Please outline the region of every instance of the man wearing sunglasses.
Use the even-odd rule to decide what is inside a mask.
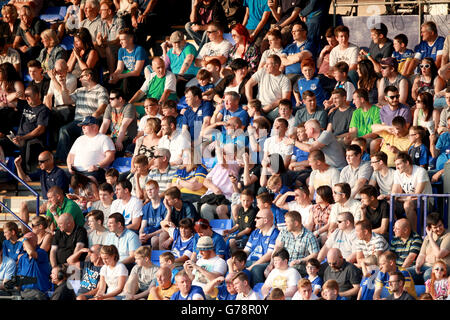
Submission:
[[[382,78],[378,80],[378,85],[377,83],[378,91],[378,103],[383,105],[389,102],[388,101],[384,93],[385,88],[389,86],[393,86],[398,88],[400,96],[399,101],[400,103],[405,104],[407,103],[408,94],[409,86],[408,80],[402,75],[398,71],[398,63],[396,59],[392,57],[386,57],[388,58],[383,58],[380,62]]]
[[[382,124],[388,125],[388,126],[392,125],[392,121],[394,117],[398,116],[402,116],[406,120],[408,129],[412,122],[412,116],[410,108],[406,105],[400,102],[400,98],[401,96],[397,87],[389,85],[384,90],[385,101],[386,100],[388,104],[383,106],[380,111],[380,117]]]

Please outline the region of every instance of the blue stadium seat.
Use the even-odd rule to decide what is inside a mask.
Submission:
[[[417,298],[419,298],[424,292],[425,294],[426,289],[425,285],[415,285],[416,295],[417,293]]]
[[[159,261],[159,257],[162,253],[170,251],[171,250],[152,250],[151,257],[151,262],[155,265],[159,266],[160,265]]]
[[[116,169],[121,173],[125,172],[130,171],[131,167],[131,157],[118,157],[120,158],[116,158],[111,166],[112,167]]]
[[[209,221],[211,227],[215,232],[222,233],[219,231],[223,231],[223,230],[232,228],[233,224],[233,223],[232,219],[213,219]]]
[[[64,20],[67,11],[67,7],[66,6],[63,6],[59,7],[48,7],[48,8],[44,10],[43,14],[40,15],[39,18],[47,22],[53,22],[60,21]]]
[[[65,35],[60,43],[63,48],[67,51],[69,51],[73,49],[74,45],[74,38],[73,36]]]
[[[261,293],[261,289],[264,284],[263,282],[259,282],[261,283],[256,283],[253,287],[253,291],[255,291],[257,293]]]

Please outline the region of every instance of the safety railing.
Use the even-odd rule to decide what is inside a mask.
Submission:
[[[423,7],[424,5],[443,4],[450,4],[450,0],[424,0],[406,1],[408,0],[402,1],[394,1],[390,0],[384,1],[362,2],[354,1],[352,3],[339,1],[340,0],[333,0],[332,4],[333,8],[333,26],[336,26],[337,18],[336,20],[337,12],[337,7],[355,7],[357,12],[358,7],[363,6],[368,6],[391,5],[404,5],[402,4],[417,5],[418,9],[419,28],[418,33],[419,41],[420,43],[420,27],[422,23],[423,15],[424,12]]]
[[[422,237],[426,235],[426,220],[428,213],[428,198],[444,198],[445,203],[444,208],[448,207],[448,203],[450,194],[390,194],[390,205],[389,228],[389,240],[391,240],[393,233],[394,212],[395,206],[394,207],[395,197],[417,197],[417,211],[416,209],[417,217],[417,231],[421,230]],[[447,210],[444,209],[443,212],[444,216],[442,220],[447,221]],[[424,206],[423,213],[423,220],[422,217],[422,205]]]
[[[6,165],[1,162],[0,161],[0,166],[19,182],[25,186],[35,197],[36,195],[36,214],[39,215],[39,193],[37,192],[23,180],[19,177],[16,174],[6,167]],[[6,204],[1,201],[0,202],[0,206],[6,210],[16,218],[21,223],[31,231],[32,231],[32,228],[18,216],[8,208]]]

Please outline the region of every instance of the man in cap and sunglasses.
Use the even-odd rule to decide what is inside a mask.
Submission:
[[[384,92],[385,88],[392,85],[398,89],[400,95],[399,102],[406,105],[409,91],[409,82],[403,75],[398,72],[398,63],[396,59],[392,57],[385,57],[380,62],[382,78],[378,80],[377,89],[378,87],[378,102],[382,104],[388,103],[385,97]]]

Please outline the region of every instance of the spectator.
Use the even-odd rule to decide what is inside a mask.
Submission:
[[[105,111],[103,119],[99,132],[105,135],[109,129],[111,132],[110,136],[114,143],[117,153],[116,157],[120,157],[125,152],[132,143],[133,138],[137,133],[136,113],[134,108],[135,107],[125,101],[124,93],[120,90],[112,89],[109,96],[109,102],[110,102]]]
[[[9,43],[13,43],[15,36],[17,33],[21,21],[18,14],[17,10],[14,4],[10,3],[12,4],[6,3],[1,9],[2,17],[2,21],[6,24],[8,28],[5,28],[5,33],[1,32],[6,36],[6,42]]]
[[[327,240],[322,247],[317,257],[318,261],[323,261],[326,257],[330,249],[334,248],[339,249],[344,259],[350,263],[356,263],[356,254],[353,250],[354,245],[357,240],[354,225],[354,217],[351,212],[344,211],[337,214],[337,224],[338,228],[331,233],[330,232]]]
[[[12,280],[16,273],[17,268],[17,264],[16,263],[12,258],[5,256],[3,256],[3,245],[4,244],[0,245],[0,289],[2,293],[5,289],[4,284],[11,280]]]
[[[408,154],[412,157],[414,165],[418,165],[428,169],[429,164],[430,152],[426,145],[425,147],[424,141],[426,144],[426,137],[427,133],[425,128],[421,126],[411,126],[409,132],[409,138],[412,143],[408,150]],[[433,139],[430,135],[430,139]]]
[[[407,76],[406,72],[409,68],[409,64],[412,63],[414,56],[414,52],[410,49],[407,48],[408,42],[408,37],[404,34],[397,34],[393,39],[393,43],[394,51],[392,55],[396,60],[398,64],[398,72],[402,75],[406,77]]]
[[[390,277],[392,273],[396,272],[400,272],[403,274],[405,281],[404,288],[411,296],[416,297],[416,292],[414,282],[409,272],[403,268],[399,268],[396,264],[396,255],[392,252],[386,251],[379,257],[379,261],[380,271],[377,276],[375,284],[375,291],[373,297],[374,300],[380,300],[382,291],[385,287],[388,291],[390,295],[393,292],[391,286]]]
[[[262,55],[259,63],[258,70],[264,68],[266,63],[267,58],[271,55],[278,55],[281,59],[281,57],[283,50],[283,42],[282,38],[283,36],[280,31],[276,28],[273,28],[266,33],[266,37],[269,45],[268,49],[264,50],[262,53]],[[280,66],[280,71],[284,70],[284,66]],[[286,36],[290,37],[291,36],[290,31]],[[287,43],[289,41],[286,41],[286,45]]]
[[[321,186],[324,185],[332,186],[339,182],[339,170],[334,167],[330,166],[327,162],[323,151],[319,150],[315,150],[309,153],[308,160],[310,165],[312,169],[311,176],[310,174],[308,187],[310,200],[313,200],[317,189]]]
[[[148,173],[148,179],[154,180],[158,183],[161,193],[165,192],[171,185],[172,180],[177,169],[176,167],[172,166],[169,162],[171,155],[169,149],[159,148],[154,151],[154,166],[152,170]]]
[[[58,225],[59,229],[55,232],[50,252],[50,262],[53,267],[65,263],[68,258],[83,248],[88,247],[88,238],[86,230],[83,226],[74,225],[76,224],[72,216],[68,213],[63,213],[58,219]]]
[[[258,70],[248,81],[245,86],[245,90],[247,101],[253,100],[253,90],[254,86],[258,85],[258,92],[257,99],[261,101],[262,105],[262,110],[266,115],[269,120],[273,120],[278,117],[278,108],[279,102],[283,99],[290,99],[291,95],[291,85],[288,78],[280,71],[281,61],[280,57],[276,55],[272,55],[267,58],[264,69]]]
[[[339,227],[338,220],[338,215],[343,212],[348,212],[352,214],[354,223],[363,219],[362,214],[361,206],[361,202],[351,197],[351,188],[349,183],[343,182],[334,184],[333,189],[333,195],[335,203],[332,205],[330,213],[329,222],[330,225],[328,231],[329,235],[337,228]]]
[[[179,290],[175,283],[172,283],[171,278],[171,269],[168,267],[160,267],[156,273],[156,277],[158,285],[150,287],[149,294],[147,300],[170,300],[172,295]]]
[[[128,276],[128,271],[125,265],[120,261],[118,249],[113,245],[104,245],[100,251],[100,255],[104,263],[100,271],[100,279],[98,285],[98,289],[94,297],[88,300],[111,300],[122,299],[117,297],[124,289]]]
[[[171,296],[170,300],[205,300],[206,298],[202,288],[198,286],[192,285],[192,281],[186,271],[182,270],[176,274],[175,278],[175,282],[179,290]]]
[[[4,63],[7,62],[12,64],[17,72],[20,73],[21,71],[21,58],[19,52],[15,49],[14,49],[10,46],[8,46],[6,35],[1,37],[0,38],[0,63]],[[3,14],[3,18],[5,17]]]
[[[233,284],[232,279],[237,273],[233,272],[229,272],[226,277],[220,276],[211,281],[204,287],[204,291],[206,295],[212,299],[219,300],[235,300],[237,295],[236,289],[235,289]]]
[[[67,283],[69,275],[67,273],[67,267],[64,265],[59,265],[52,268],[50,276],[51,278],[51,282],[55,285],[55,289],[53,293],[50,298],[50,300],[55,301],[75,301],[76,297],[75,293],[71,285]]]
[[[347,298],[351,300],[355,300],[357,295],[360,288],[360,284],[362,277],[361,269],[360,271],[354,264],[348,262],[343,258],[340,250],[336,248],[333,248],[328,251],[327,256],[327,265],[324,271],[323,279],[325,283],[322,290],[322,296],[326,295],[325,293],[326,285],[325,287],[326,282],[330,280],[336,280],[339,286],[339,296]]]
[[[93,245],[98,244],[102,245],[106,243],[106,239],[108,235],[107,229],[103,226],[104,220],[103,212],[99,210],[92,210],[86,215],[87,219],[88,225],[90,229],[88,232],[88,246],[90,249]]]
[[[52,231],[58,226],[58,222],[59,218],[62,214],[68,213],[73,216],[76,226],[83,227],[85,223],[84,217],[80,208],[73,200],[67,198],[63,190],[58,186],[53,186],[48,190],[47,195],[48,199],[47,206],[46,216],[50,218],[52,222],[50,228]]]
[[[199,50],[207,43],[208,39],[207,35],[209,35],[207,31],[208,25],[213,22],[217,22],[223,29],[227,27],[225,12],[219,1],[213,0],[197,0],[192,3],[192,7],[191,12],[189,17],[190,21],[185,25],[185,29],[189,36],[195,41],[199,48]]]
[[[238,272],[233,278],[233,284],[235,289],[237,293],[236,299],[234,300],[263,300],[263,298],[260,293],[255,292],[250,285],[250,282],[248,277],[246,273],[242,272]]]
[[[115,212],[109,216],[108,221],[108,229],[110,232],[108,235],[106,242],[109,246],[113,245],[117,248],[118,252],[118,260],[125,265],[130,271],[135,261],[134,253],[140,246],[140,242],[137,234],[131,230],[125,227],[125,219],[121,213]]]
[[[84,7],[84,14],[85,18],[80,23],[80,28],[86,28],[90,34],[92,39],[96,39],[96,35],[101,32],[101,28],[102,22],[100,14],[99,16],[100,8],[100,4],[98,0],[86,0]]]
[[[389,274],[389,286],[390,284],[392,294],[391,294],[385,299],[388,300],[415,300],[415,298],[410,295],[406,290],[404,290],[405,281],[403,273],[399,271]]]
[[[387,26],[383,23],[377,23],[370,29],[371,37],[371,41],[369,47],[369,51],[361,50],[360,55],[364,56],[374,64],[374,69],[378,74],[381,70],[381,65],[380,63],[382,59],[386,58],[391,56],[394,50],[393,45],[393,41],[387,37],[388,30]]]
[[[229,52],[228,64],[235,59],[239,58],[243,59],[248,62],[249,68],[251,72],[256,71],[259,63],[260,55],[259,49],[253,42],[247,29],[241,24],[237,22],[231,29],[231,34],[235,43],[231,48]]]
[[[346,158],[348,165],[341,170],[340,177],[340,182],[346,182],[350,185],[351,189],[351,198],[357,199],[361,197],[358,194],[362,187],[368,183],[370,178],[372,174],[372,169],[369,162],[365,161],[362,161],[362,152],[361,148],[357,145],[352,144],[346,147]]]
[[[74,47],[70,56],[67,62],[68,68],[68,73],[72,74],[81,80],[81,76],[84,70],[88,69],[92,69],[96,77],[100,76],[99,71],[99,57],[98,53],[95,49],[92,36],[86,28],[80,28],[78,32],[74,36]]]
[[[158,104],[162,104],[169,100],[176,100],[176,78],[173,73],[166,69],[164,61],[161,57],[153,57],[151,64],[151,70],[153,70],[146,79],[140,88],[136,92],[129,100],[129,103],[134,103],[139,101],[145,96],[148,98],[154,98],[158,100]],[[125,36],[131,38],[130,34]]]
[[[420,70],[419,74],[414,80],[411,90],[411,95],[413,99],[417,99],[419,94],[423,92],[428,92],[433,95],[440,93],[445,87],[445,81],[439,76],[438,72],[438,68],[434,60],[430,56],[422,59],[419,66]]]
[[[184,109],[184,117],[182,121],[182,130],[189,131],[191,140],[198,141],[198,137],[203,135],[206,129],[210,124],[211,118],[214,112],[214,108],[210,101],[202,100],[202,93],[201,89],[195,86],[191,86],[193,87],[188,87],[185,91],[186,102],[188,107]],[[177,127],[178,130],[178,124]]]
[[[188,162],[189,153],[190,149],[190,138],[188,135],[188,133],[182,130],[177,130],[176,125],[176,119],[171,116],[163,117],[161,123],[161,130],[162,136],[158,143],[158,148],[162,148],[166,149],[170,151],[170,158],[169,163],[173,166],[177,166]]]
[[[446,264],[441,260],[437,260],[433,265],[433,272],[431,278],[425,282],[426,292],[430,293],[434,300],[441,300],[445,299],[448,295],[448,285],[447,272],[447,268]]]
[[[161,130],[161,120],[157,118],[147,118],[145,126],[144,135],[138,138],[135,143],[134,152],[131,162],[131,168],[130,172],[133,173],[135,172],[136,168],[134,163],[137,156],[144,155],[148,158],[149,166],[151,166],[152,161],[154,158],[154,153],[158,145],[160,138],[158,134]],[[142,120],[141,118],[140,124]]]
[[[195,66],[200,67],[206,67],[207,63],[214,59],[218,60],[223,67],[228,59],[230,50],[232,46],[230,42],[223,37],[224,29],[219,21],[211,21],[206,27],[206,33],[210,41],[202,46],[195,60]]]
[[[180,191],[177,187],[173,186],[165,190],[164,197],[164,204],[167,208],[167,214],[165,220],[173,222],[177,226],[181,220],[185,218],[189,218],[195,221],[199,218],[195,206],[191,202],[182,200]]]
[[[316,191],[316,196],[315,198],[316,204],[311,207],[310,211],[309,220],[305,222],[305,227],[312,231],[314,236],[318,238],[319,243],[321,244],[325,243],[327,237],[329,225],[329,217],[332,206],[334,203],[333,192],[331,188],[327,185],[323,185],[318,187]]]
[[[343,61],[347,63],[349,67],[349,70],[356,70],[358,61],[359,47],[349,42],[349,35],[350,31],[347,26],[342,25],[335,28],[334,32],[338,45],[330,51],[330,60],[329,64],[330,68],[334,67],[337,63]]]
[[[295,115],[295,120],[294,125],[296,126],[301,123],[306,123],[309,119],[314,119],[318,121],[322,130],[327,129],[328,121],[327,113],[326,112],[321,105],[318,105],[316,95],[313,91],[307,90],[302,93],[302,100],[305,107],[298,110]]]
[[[374,71],[374,65],[369,59],[364,59],[358,62],[356,71],[358,75],[357,88],[359,89],[363,89],[367,90],[369,96],[369,100],[368,100],[370,104],[375,104],[380,103],[379,93],[380,91],[377,86],[379,81],[379,74]]]
[[[117,199],[113,201],[110,211],[113,212],[118,212],[122,214],[124,218],[125,222],[124,226],[137,234],[141,225],[142,217],[142,210],[143,204],[141,200],[131,195],[132,187],[131,183],[127,180],[120,180],[115,188]]]
[[[108,91],[98,83],[94,71],[91,69],[84,69],[80,78],[82,87],[77,89],[70,95],[64,79],[56,79],[61,88],[62,97],[64,104],[70,105],[75,104],[75,113],[74,120],[63,126],[59,131],[59,136],[58,145],[56,151],[55,158],[60,161],[65,161],[66,158],[75,139],[81,135],[82,131],[79,125],[87,117],[100,118],[108,104]]]
[[[330,27],[325,31],[325,36],[327,43],[320,52],[317,61],[318,70],[318,74],[324,75],[328,78],[333,78],[332,70],[329,63],[330,59],[331,50],[335,48],[338,44],[334,31],[335,27]]]
[[[314,44],[310,41],[309,41],[307,36],[308,32],[307,26],[304,22],[300,21],[294,24],[292,28],[292,32],[293,42],[285,47],[281,56],[281,60],[282,64],[285,68],[285,73],[290,80],[292,84],[296,82],[299,77],[298,75],[301,73],[301,64],[303,60],[310,58],[314,56],[315,52]]]
[[[355,245],[354,251],[356,252],[357,264],[354,264],[361,266],[364,259],[370,255],[375,255],[378,257],[385,251],[390,247],[384,238],[384,237],[372,231],[371,222],[368,220],[361,220],[355,224],[355,228],[356,234],[358,239]]]
[[[271,30],[276,30],[280,33],[283,45],[286,45],[292,39],[291,30],[294,24],[300,21],[299,17],[299,13],[302,8],[301,1],[290,1],[292,2],[282,1],[279,2],[271,1],[268,2],[268,7],[270,8],[272,16],[276,22],[267,33],[262,44],[262,47],[266,47],[268,46],[267,42],[268,38],[267,36]]]
[[[133,95],[144,82],[144,68],[149,62],[148,57],[143,47],[135,44],[133,39],[134,33],[129,29],[123,29],[119,31],[119,40],[121,47],[118,52],[118,60],[116,69],[110,76],[109,83],[115,86],[121,86],[126,100],[130,100]]]
[[[427,92],[423,92],[418,94],[416,101],[416,108],[413,114],[413,126],[420,126],[427,130],[430,141],[429,145],[436,141],[436,133],[439,125],[439,121],[440,111],[433,107],[433,95]]]
[[[55,62],[59,59],[66,59],[66,54],[65,49],[59,44],[59,40],[55,31],[51,29],[47,29],[40,34],[42,44],[44,48],[41,51],[37,60],[41,63],[42,67],[44,73],[48,74],[52,70],[53,70],[55,66]]]
[[[353,117],[353,114],[356,109],[355,107],[347,104],[346,101],[346,91],[342,88],[332,90],[331,99],[335,107],[336,107],[334,111],[332,111],[328,117],[327,131],[331,132],[335,135],[338,140],[348,144],[349,140],[352,135],[349,131],[351,121]]]
[[[328,14],[330,10],[331,1],[328,0],[324,1],[320,1],[314,0],[307,3],[302,9],[299,14],[300,19],[305,22],[307,26],[309,31],[308,40],[314,43],[318,43],[325,30],[325,26],[329,25],[326,22],[329,16]]]
[[[47,93],[49,88],[50,81],[47,76],[46,78],[43,73],[43,69],[40,62],[37,60],[31,60],[27,63],[28,71],[28,72],[32,80],[31,81],[30,85],[34,85],[37,86],[41,99],[44,103],[45,97]]]
[[[421,280],[426,281],[431,278],[433,264],[437,259],[441,259],[446,263],[447,269],[447,274],[449,274],[450,259],[449,250],[449,233],[445,228],[442,216],[438,212],[433,212],[427,215],[426,222],[427,225],[426,230],[426,235],[421,248],[414,267],[407,268],[411,274],[416,284],[421,283]]]
[[[191,258],[194,251],[194,224],[192,219],[188,218],[184,218],[180,220],[178,228],[174,223],[165,220],[161,221],[161,228],[169,234],[169,238],[167,242],[171,242],[171,253],[174,258],[174,262],[178,265],[182,265],[186,261]],[[160,246],[163,247],[162,243]]]
[[[50,252],[52,240],[53,238],[53,233],[49,232],[47,228],[48,228],[49,224],[47,219],[43,216],[34,216],[31,221],[32,223],[32,229],[35,234],[36,234],[37,238],[37,245],[42,249],[48,253]]]
[[[303,221],[308,221],[310,213],[310,208],[312,207],[311,200],[309,196],[309,189],[303,186],[299,186],[294,189],[294,191],[290,191],[286,192],[279,197],[275,203],[278,208],[289,211],[295,211],[299,212]],[[296,197],[294,201],[287,202],[287,198],[292,196]]]
[[[160,120],[161,117],[163,113],[161,110],[161,113],[159,109],[163,107],[158,104],[158,100],[154,98],[146,98],[144,101],[144,105],[145,115],[142,116],[139,120],[139,125],[137,131],[138,131],[136,136],[134,137],[133,142],[135,143],[137,139],[144,135],[145,126],[146,126],[148,119],[153,118]],[[171,104],[174,103],[173,100]]]
[[[391,168],[387,166],[388,162],[388,157],[386,153],[380,151],[371,155],[371,165],[373,169],[372,175],[369,181],[369,184],[377,188],[379,192],[378,199],[380,200],[389,198],[389,195],[392,189],[394,175],[395,169]]]
[[[150,168],[149,166],[149,162],[148,158],[144,155],[138,155],[135,159],[134,163],[135,167],[135,172],[134,176],[130,178],[129,182],[130,181],[132,185],[131,195],[136,197],[141,200],[145,202],[148,198],[145,192],[145,183],[147,179]]]
[[[107,228],[107,222],[109,217],[111,213],[110,209],[115,196],[113,188],[110,184],[105,182],[98,187],[99,197],[100,200],[93,203],[91,209],[94,210],[99,210],[103,212],[104,218],[103,226]]]
[[[439,137],[436,143],[432,142],[430,146],[431,155],[436,159],[436,169],[438,170],[432,177],[432,181],[435,182],[441,178],[444,173],[444,167],[446,162],[450,159],[448,154],[446,153],[449,148],[450,142],[449,140],[450,134],[448,130],[442,132]],[[447,120],[447,127],[450,127],[450,115]]]
[[[394,182],[391,193],[393,194],[397,193],[414,194],[431,194],[432,190],[429,177],[425,169],[419,166],[413,165],[411,157],[406,153],[403,152],[398,154],[395,161],[396,171],[394,174]],[[405,197],[397,198],[396,205],[396,214],[403,209],[410,224],[413,231],[417,231],[417,205],[416,201],[417,197],[413,196],[409,196]]]
[[[399,95],[400,93],[399,101],[401,104],[405,104],[409,103],[410,99],[410,86],[408,80],[403,75],[398,72],[398,62],[393,57],[383,58],[380,62],[382,79],[381,77],[378,81],[378,104],[383,105],[389,102],[386,98],[385,93],[385,88],[392,86],[398,89]]]
[[[422,239],[419,234],[411,230],[411,227],[408,220],[406,218],[402,218],[397,220],[394,224],[393,230],[394,232],[394,236],[390,242],[390,250],[396,254],[396,263],[398,267],[407,268],[413,266],[420,251],[422,244]]]
[[[389,203],[385,200],[377,200],[378,192],[374,186],[366,185],[360,191],[361,200],[361,204],[362,220],[369,220],[371,223],[373,232],[381,235],[388,239],[389,227]]]
[[[265,34],[270,27],[269,20],[271,16],[271,11],[268,4],[265,0],[258,0],[254,1],[244,0],[243,5],[246,9],[245,15],[242,23],[247,29],[250,33],[250,37],[254,40],[256,46],[260,47]]]
[[[23,248],[23,241],[19,241],[19,229],[17,224],[13,221],[10,221],[4,224],[4,239],[2,244],[3,250],[3,256],[12,258],[17,264],[19,254],[20,254]]]
[[[269,162],[269,156],[273,154],[278,154],[282,155],[284,167],[288,167],[291,160],[292,155],[293,151],[293,147],[287,134],[288,130],[288,120],[281,118],[279,118],[274,121],[273,129],[274,131],[271,137],[267,138],[264,142],[263,149],[264,151],[263,164]],[[261,183],[261,185],[265,186],[265,183]]]
[[[79,173],[75,173],[70,180],[70,187],[73,191],[73,193],[67,194],[68,198],[75,201],[79,206],[85,213],[91,206],[93,202],[99,200],[98,189],[96,182],[84,175]]]
[[[307,279],[303,278],[299,280],[298,279],[297,287],[297,291],[292,298],[292,300],[317,300],[318,298],[313,292],[311,282]]]
[[[67,157],[67,166],[70,174],[73,175],[77,172],[95,178],[96,183],[100,183],[104,182],[105,169],[113,162],[115,154],[115,148],[111,138],[99,132],[99,126],[96,118],[92,116],[86,116],[83,121],[77,125],[82,128],[84,135],[77,138],[71,148]],[[59,132],[63,131],[63,127]]]

